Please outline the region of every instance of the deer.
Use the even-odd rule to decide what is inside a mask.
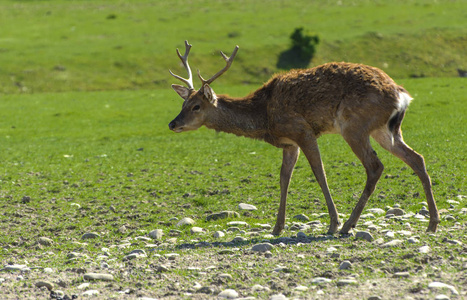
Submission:
[[[370,144],[370,136],[386,150],[406,163],[421,180],[429,210],[429,221],[427,232],[436,232],[440,221],[440,217],[433,194],[431,180],[427,172],[423,156],[416,152],[404,142],[401,129],[401,124],[408,106],[413,99],[407,91],[382,70],[367,65],[343,62],[332,62],[307,69],[294,69],[284,73],[276,74],[259,88],[245,97],[235,98],[228,95],[216,94],[210,85],[230,68],[239,48],[237,45],[230,57],[220,52],[226,63],[225,67],[207,80],[197,71],[201,86],[197,91],[194,87],[192,74],[188,61],[188,56],[192,46],[185,40],[185,52],[182,56],[177,47],[176,52],[188,74],[188,78],[184,78],[169,71],[172,76],[186,85],[173,84],[172,88],[184,101],[180,112],[169,124],[169,129],[176,133],[199,129],[202,126],[219,131],[264,141],[283,150],[283,157],[280,172],[280,200],[277,218],[272,234],[278,236],[285,227],[287,198],[290,181],[301,150],[308,161],[324,196],[330,218],[330,222],[327,234],[336,234],[341,224],[337,210],[329,189],[317,141],[319,137],[325,134],[340,134],[363,165],[367,175],[365,187],[357,203],[348,219],[340,229],[339,234],[349,235],[351,230],[355,227],[366,204],[385,168]]]

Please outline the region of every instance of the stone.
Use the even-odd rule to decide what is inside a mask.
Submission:
[[[222,273],[218,275],[218,277],[224,279],[228,280],[232,280],[233,279],[232,275],[231,275],[227,273]]]
[[[5,266],[3,270],[10,271],[23,271],[30,270],[30,268],[25,265],[13,264],[15,265],[9,265]]]
[[[338,280],[337,285],[338,286],[355,285],[359,284],[358,283],[356,280],[350,279],[340,279],[342,280]]]
[[[366,300],[381,300],[383,299],[379,296],[371,296]]]
[[[438,294],[435,298],[435,300],[450,300],[450,299],[447,295],[441,294],[439,296]]]
[[[99,294],[99,291],[97,290],[89,290],[84,292],[83,291],[82,296],[87,297],[97,295]]]
[[[394,273],[393,277],[396,278],[406,278],[410,277],[410,273],[408,272],[398,272]]]
[[[352,263],[350,261],[346,260],[344,260],[339,266],[339,270],[343,270],[350,269],[352,265]]]
[[[307,237],[307,236],[304,232],[300,231],[299,231],[296,236],[297,236],[298,239],[306,239]]]
[[[239,293],[232,289],[227,289],[225,290],[224,290],[218,294],[218,298],[229,299],[233,299],[238,298]]]
[[[46,237],[40,237],[38,241],[38,243],[44,246],[51,246],[54,242],[54,241]]]
[[[225,233],[221,231],[216,231],[215,233],[214,231],[213,237],[216,238],[221,238],[225,236]]]
[[[82,290],[87,288],[91,285],[90,284],[89,282],[86,282],[81,284],[76,288]]]
[[[355,236],[356,239],[363,239],[369,242],[372,242],[374,239],[370,232],[364,231],[358,231]]]
[[[385,243],[381,245],[382,248],[393,247],[399,246],[399,245],[403,243],[403,241],[398,239],[394,239],[396,240],[393,240],[389,242]]]
[[[386,213],[386,216],[389,215],[401,216],[406,214],[404,210],[400,208],[393,208],[389,209]]]
[[[270,300],[286,300],[288,299],[285,295],[281,294],[274,294],[276,295],[272,295],[269,299]]]
[[[255,252],[264,252],[272,250],[275,247],[272,244],[268,243],[259,243],[261,244],[257,244],[252,247],[251,250]]]
[[[321,277],[315,277],[317,278],[313,278],[311,282],[313,284],[326,284],[332,282],[332,280],[327,278]]]
[[[196,222],[193,219],[186,217],[182,219],[175,225],[179,227],[188,225],[192,225]]]
[[[430,252],[431,250],[431,249],[428,245],[424,245],[426,246],[423,246],[418,249],[419,251],[419,253],[421,253],[425,254]]]
[[[158,240],[160,240],[162,238],[163,234],[163,230],[161,229],[157,229],[150,231],[148,235],[153,239]]]
[[[93,239],[98,238],[101,236],[97,233],[93,232],[90,232],[83,234],[81,238],[82,240],[89,239]]]
[[[240,203],[238,206],[239,209],[242,210],[253,211],[258,209],[253,205],[244,203]]]
[[[300,215],[296,215],[292,218],[295,219],[296,219],[300,221],[307,222],[310,220],[309,217],[303,214],[298,214]]]
[[[239,236],[237,236],[231,240],[233,241],[231,242],[236,243],[242,243],[247,241],[247,239],[243,237]]]
[[[228,222],[227,225],[228,226],[240,227],[241,226],[245,227],[249,227],[249,224],[247,222],[241,221],[230,221],[232,222]]]
[[[233,218],[240,217],[239,213],[232,211],[222,211],[220,212],[211,214],[206,217],[206,221],[216,220],[218,219]]]
[[[296,286],[294,289],[295,291],[304,292],[308,290],[308,287],[300,285]]]
[[[35,283],[35,286],[39,288],[44,287],[44,286],[49,290],[53,290],[54,286],[53,283],[51,283],[47,281],[39,281]]]
[[[191,234],[199,234],[204,233],[204,229],[199,227],[192,227],[190,230]]]
[[[454,286],[450,285],[440,282],[432,282],[428,284],[428,288],[433,289],[449,289],[453,295],[459,295],[459,293],[455,288]]]
[[[368,211],[374,214],[383,214],[386,212],[383,209],[379,208],[370,208],[372,209],[368,209]]]
[[[96,273],[86,273],[83,278],[85,279],[83,280],[96,280],[109,281],[113,281],[114,279],[113,275],[108,274]]]

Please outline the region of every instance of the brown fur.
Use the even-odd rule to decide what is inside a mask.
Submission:
[[[411,166],[422,181],[430,211],[430,222],[428,230],[436,231],[439,220],[439,214],[432,194],[431,183],[422,157],[403,142],[400,127],[406,108],[400,106],[400,93],[408,93],[381,70],[370,66],[341,62],[343,63],[330,63],[304,70],[295,70],[274,76],[258,90],[243,98],[235,98],[225,95],[216,96],[208,84],[197,91],[192,90],[188,92],[179,87],[173,87],[181,95],[190,94],[185,99],[181,113],[168,126],[176,132],[195,129],[203,125],[209,128],[251,138],[263,140],[275,146],[283,149],[283,160],[281,172],[281,200],[276,224],[273,233],[278,235],[284,227],[287,191],[300,148],[307,158],[325,197],[331,220],[328,233],[336,232],[340,223],[336,208],[329,191],[316,139],[323,134],[330,133],[341,134],[365,167],[367,174],[367,182],[361,197],[348,220],[341,229],[341,233],[346,233],[355,226],[368,199],[374,190],[383,170],[383,166],[377,157],[369,142],[370,135],[386,149]]]

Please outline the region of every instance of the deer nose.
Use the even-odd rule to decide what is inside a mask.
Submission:
[[[175,121],[171,121],[168,126],[169,126],[170,131],[171,130],[175,130],[174,129],[176,126]]]

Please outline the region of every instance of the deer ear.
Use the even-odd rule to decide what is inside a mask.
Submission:
[[[179,94],[179,96],[185,100],[187,99],[190,94],[190,89],[186,87],[180,85],[174,84],[172,84],[172,88]]]
[[[206,83],[203,87],[204,96],[206,97],[208,101],[216,107],[217,105],[217,96],[212,88],[207,84]]]

